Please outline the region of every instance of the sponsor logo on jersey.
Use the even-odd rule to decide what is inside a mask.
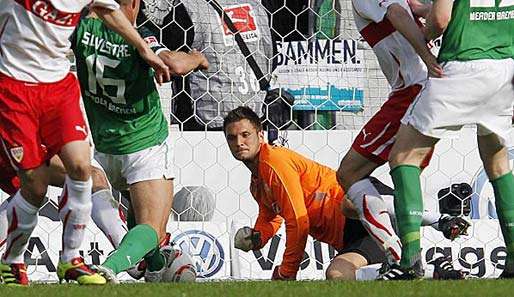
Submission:
[[[253,16],[254,11],[253,7],[249,4],[242,4],[224,8],[225,13],[231,20],[237,30],[245,42],[250,42],[257,41],[260,37],[260,35],[254,15]],[[220,18],[218,18],[222,27],[223,35],[224,42],[226,46],[233,46],[235,42],[233,34],[224,21]]]
[[[24,152],[23,147],[19,146],[21,147],[16,147],[10,148],[10,153],[12,157],[15,161],[19,163],[22,161],[24,154]]]
[[[196,263],[196,267],[199,277],[204,278],[211,277],[218,273],[225,263],[225,253],[222,245],[214,236],[207,232],[199,230],[189,230],[176,236],[173,240],[181,249],[182,251],[187,252],[192,256]]]
[[[70,27],[74,27],[77,25],[80,18],[80,12],[65,12],[58,9],[48,0],[16,0],[16,2],[35,15],[47,22],[52,23],[56,25]]]

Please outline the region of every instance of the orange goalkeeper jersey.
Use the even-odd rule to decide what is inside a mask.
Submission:
[[[252,176],[251,187],[252,194],[259,206],[259,214],[254,228],[261,233],[262,247],[277,231],[284,219],[286,227],[286,248],[281,266],[281,273],[287,276],[295,276],[302,260],[308,234],[316,239],[329,244],[338,249],[343,248],[343,231],[345,223],[345,218],[342,213],[341,206],[344,194],[336,179],[336,172],[328,167],[322,165],[286,148],[262,144],[259,155],[258,176]]]

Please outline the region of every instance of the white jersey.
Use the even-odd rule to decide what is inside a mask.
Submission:
[[[427,79],[427,72],[426,67],[406,38],[393,27],[386,17],[387,9],[391,4],[396,3],[407,9],[412,18],[412,14],[406,0],[352,0],[354,17],[357,28],[362,36],[374,50],[381,68],[393,91],[401,89],[422,82]]]
[[[45,83],[59,81],[66,76],[70,68],[70,63],[66,56],[69,51],[70,45],[69,39],[79,21],[81,10],[89,4],[115,10],[120,7],[114,0],[1,0],[0,11],[0,72],[18,80],[35,83],[43,82]]]

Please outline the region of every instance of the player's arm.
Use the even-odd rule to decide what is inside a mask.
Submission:
[[[386,16],[396,30],[402,34],[408,41],[427,66],[428,71],[431,76],[438,77],[442,77],[442,67],[437,62],[436,58],[429,49],[426,42],[425,37],[420,29],[406,9],[399,4],[394,3],[388,6]]]
[[[303,257],[309,231],[309,220],[301,186],[300,178],[295,170],[291,168],[273,168],[265,165],[264,171],[268,171],[264,175],[269,176],[268,184],[271,185],[271,190],[276,200],[277,206],[280,216],[284,218],[286,227],[286,247],[281,265],[274,271],[272,279],[295,279],[298,270]]]
[[[139,34],[140,34],[150,47],[164,62],[170,68],[170,74],[176,76],[185,75],[192,71],[199,69],[208,69],[209,64],[205,56],[201,53],[195,50],[188,53],[176,51],[171,51],[165,46],[159,42],[153,31],[144,26],[140,26],[138,29]]]
[[[160,83],[171,80],[168,66],[154,53],[121,11],[119,9],[114,9],[115,6],[104,4],[110,2],[106,0],[94,1],[90,9],[94,11],[97,16],[102,19],[107,26],[122,36],[127,42],[135,47],[141,56],[155,71],[155,76],[158,83]]]
[[[266,245],[269,240],[276,234],[282,223],[283,219],[278,215],[274,213],[266,207],[259,205],[259,214],[254,227],[255,231],[259,232],[260,236],[260,244],[254,248],[259,249]]]
[[[203,70],[208,69],[209,63],[205,56],[199,51],[194,50],[188,53],[177,51],[165,51],[160,53],[159,56],[168,66],[172,75],[186,75],[192,71],[199,70]]]
[[[257,250],[266,245],[270,238],[274,236],[282,224],[283,219],[279,216],[275,214],[267,208],[265,206],[259,205],[259,213],[254,228],[246,226],[239,229],[236,233],[234,239],[234,247],[247,252],[251,250]]]
[[[438,37],[443,34],[447,27],[451,19],[453,4],[454,0],[435,0],[432,6],[432,8],[426,19],[427,19],[427,24],[425,32],[425,36],[428,40],[432,40]]]
[[[432,3],[424,3],[418,0],[409,0],[408,3],[414,16],[419,17],[425,18],[426,19],[431,9],[432,5]]]

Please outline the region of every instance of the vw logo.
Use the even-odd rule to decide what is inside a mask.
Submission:
[[[221,269],[225,261],[224,257],[225,257],[223,248],[219,241],[213,236],[205,231],[197,230],[189,230],[176,236],[173,240],[181,249],[181,250],[189,253],[193,258],[195,262],[199,277],[206,278],[213,276]]]

